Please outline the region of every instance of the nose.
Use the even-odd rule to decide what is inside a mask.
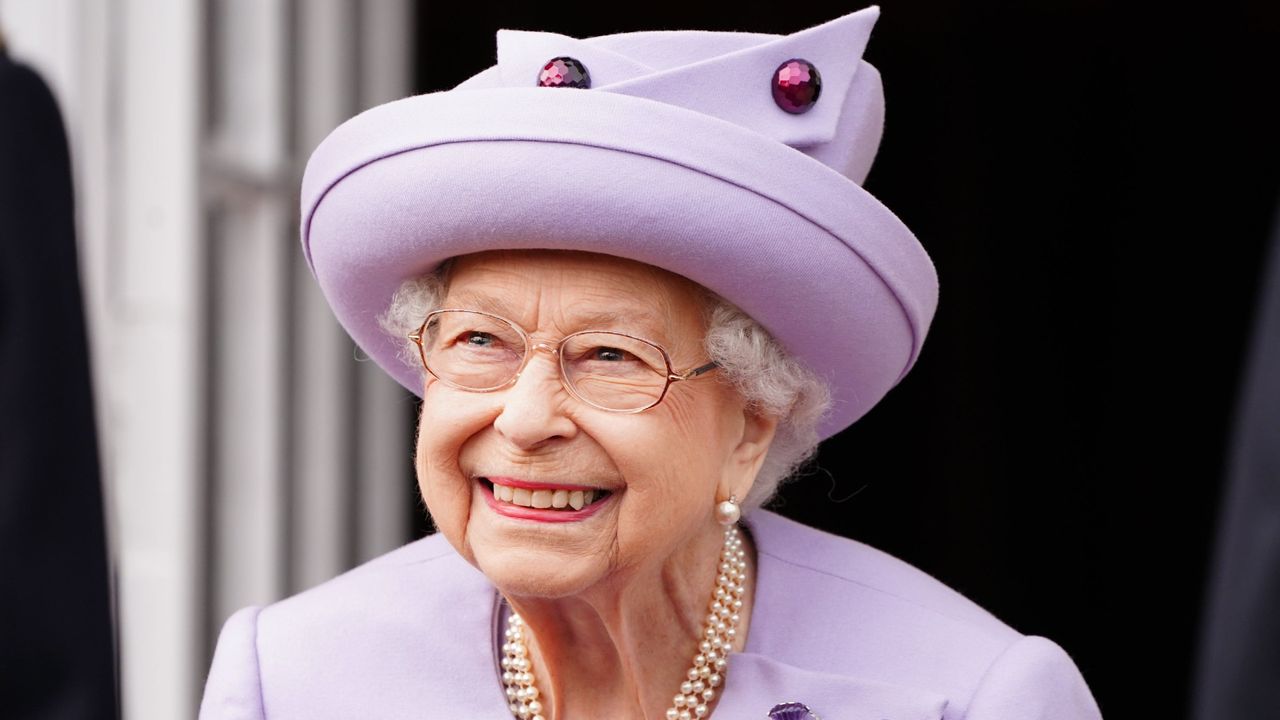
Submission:
[[[576,434],[576,424],[564,412],[570,398],[561,382],[557,356],[554,347],[539,343],[534,346],[532,355],[514,384],[501,393],[502,409],[492,424],[498,433],[521,450],[533,450],[557,439],[569,438]]]

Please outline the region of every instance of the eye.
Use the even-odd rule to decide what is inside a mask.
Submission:
[[[600,346],[592,349],[588,356],[588,359],[608,362],[616,362],[633,361],[637,359],[633,354],[617,348]]]
[[[598,379],[607,377],[618,378],[647,375],[654,369],[642,357],[631,351],[614,346],[600,345],[590,347],[581,352],[568,355],[573,371],[594,376]]]
[[[595,376],[619,378],[636,378],[651,372],[662,374],[666,366],[661,351],[643,341],[617,333],[601,332],[587,332],[571,336],[561,350],[566,369],[572,372]]]
[[[476,358],[490,358],[509,355],[513,350],[513,345],[499,333],[468,329],[453,334],[452,339],[445,348],[464,353],[469,357]]]

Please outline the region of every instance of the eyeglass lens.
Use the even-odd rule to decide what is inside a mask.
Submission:
[[[626,411],[650,407],[661,398],[667,386],[668,364],[662,351],[651,343],[614,332],[592,331],[571,335],[560,346],[559,360],[562,376],[573,392],[586,401],[603,408]],[[503,319],[477,312],[461,311],[441,311],[431,315],[423,331],[422,343],[425,364],[433,375],[455,386],[476,391],[492,390],[505,386],[516,376],[523,364],[526,342],[520,331]]]

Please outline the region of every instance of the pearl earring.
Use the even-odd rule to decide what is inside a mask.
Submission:
[[[716,508],[716,518],[719,523],[726,526],[731,526],[737,523],[741,515],[741,509],[738,503],[735,495],[731,495],[730,499],[720,502]]]

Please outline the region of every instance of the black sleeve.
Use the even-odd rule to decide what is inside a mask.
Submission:
[[[50,91],[35,73],[0,54],[0,696],[5,718],[55,720],[118,717],[102,500],[83,307],[78,274],[70,162],[62,121]]]
[[[1202,629],[1195,720],[1212,720],[1217,718],[1280,717],[1280,601],[1280,224],[1278,220],[1269,250],[1269,272],[1263,276],[1254,332],[1238,404],[1228,476],[1217,539],[1216,557],[1210,582],[1210,598]]]

